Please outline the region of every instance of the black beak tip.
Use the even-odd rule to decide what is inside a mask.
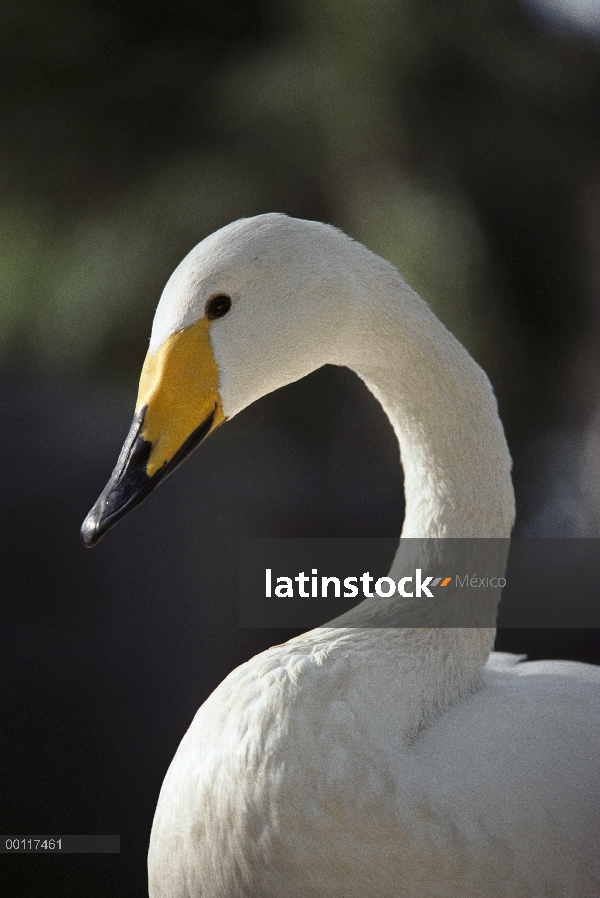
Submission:
[[[98,544],[103,534],[100,530],[97,515],[94,507],[86,517],[81,527],[80,532],[84,544],[87,548],[91,548]]]
[[[135,417],[115,469],[107,485],[83,522],[80,532],[84,545],[89,548],[94,547],[111,527],[135,507],[169,474],[178,466],[209,433],[213,425],[215,410],[195,429],[172,459],[150,477],[147,473],[146,468],[152,444],[139,435],[144,420],[146,406]]]

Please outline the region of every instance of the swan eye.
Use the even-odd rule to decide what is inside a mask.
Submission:
[[[209,320],[211,320],[222,317],[228,312],[231,307],[231,299],[228,295],[220,294],[208,300],[206,304],[206,315]]]

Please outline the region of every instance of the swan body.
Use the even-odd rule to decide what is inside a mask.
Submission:
[[[402,639],[393,631],[313,636],[269,650],[233,672],[201,707],[177,752],[162,787],[151,836],[149,863],[151,896],[269,896],[348,898],[512,896],[598,896],[598,845],[597,744],[590,745],[589,732],[600,724],[597,707],[590,720],[590,710],[597,702],[599,677],[585,665],[541,662],[525,664],[492,654],[477,692],[447,710],[415,739],[406,737],[399,723],[406,714]],[[365,669],[376,652],[378,663]]]
[[[489,614],[460,627],[440,608],[424,621],[416,604],[402,608],[413,626],[390,626],[391,603],[365,602],[344,618],[262,653],[230,674],[201,707],[174,758],[161,789],[149,846],[150,898],[396,898],[535,896],[591,898],[600,896],[597,739],[600,735],[599,668],[563,662],[522,663],[518,657],[490,654],[495,632]],[[405,477],[406,513],[402,536],[432,538],[509,537],[515,513],[509,456],[493,393],[486,376],[392,266],[332,227],[273,214],[233,223],[200,243],[177,268],[165,288],[157,310],[133,425],[109,484],[83,524],[82,533],[89,546],[146,494],[211,430],[261,396],[327,363],[351,366],[380,401],[397,434]],[[402,541],[389,575],[397,579],[408,561]]]

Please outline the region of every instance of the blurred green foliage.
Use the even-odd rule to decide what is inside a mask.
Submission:
[[[0,15],[1,70],[0,225],[0,360],[51,370],[135,378],[145,351],[153,312],[165,280],[183,255],[206,234],[236,218],[271,210],[330,221],[392,261],[489,371],[511,416],[537,419],[552,400],[553,383],[586,320],[585,255],[580,199],[599,167],[600,54],[598,45],[583,37],[544,30],[516,0],[176,0],[171,3],[105,0],[5,0]]]

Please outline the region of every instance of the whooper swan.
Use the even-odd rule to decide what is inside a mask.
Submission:
[[[149,885],[151,898],[481,898],[596,898],[600,895],[598,765],[600,726],[599,669],[566,662],[519,663],[517,658],[490,653],[495,630],[485,627],[366,628],[339,626],[315,630],[265,652],[233,671],[199,710],[166,775],[154,819],[149,852]],[[112,477],[81,530],[88,546],[147,495],[204,437],[253,401],[327,363],[348,366],[360,376],[383,406],[397,434],[405,477],[406,510],[403,537],[509,537],[514,511],[509,454],[488,378],[391,265],[331,226],[270,214],[234,222],[201,242],[174,271],[161,297],[142,374],[135,418]],[[390,574],[399,573],[400,552]]]

